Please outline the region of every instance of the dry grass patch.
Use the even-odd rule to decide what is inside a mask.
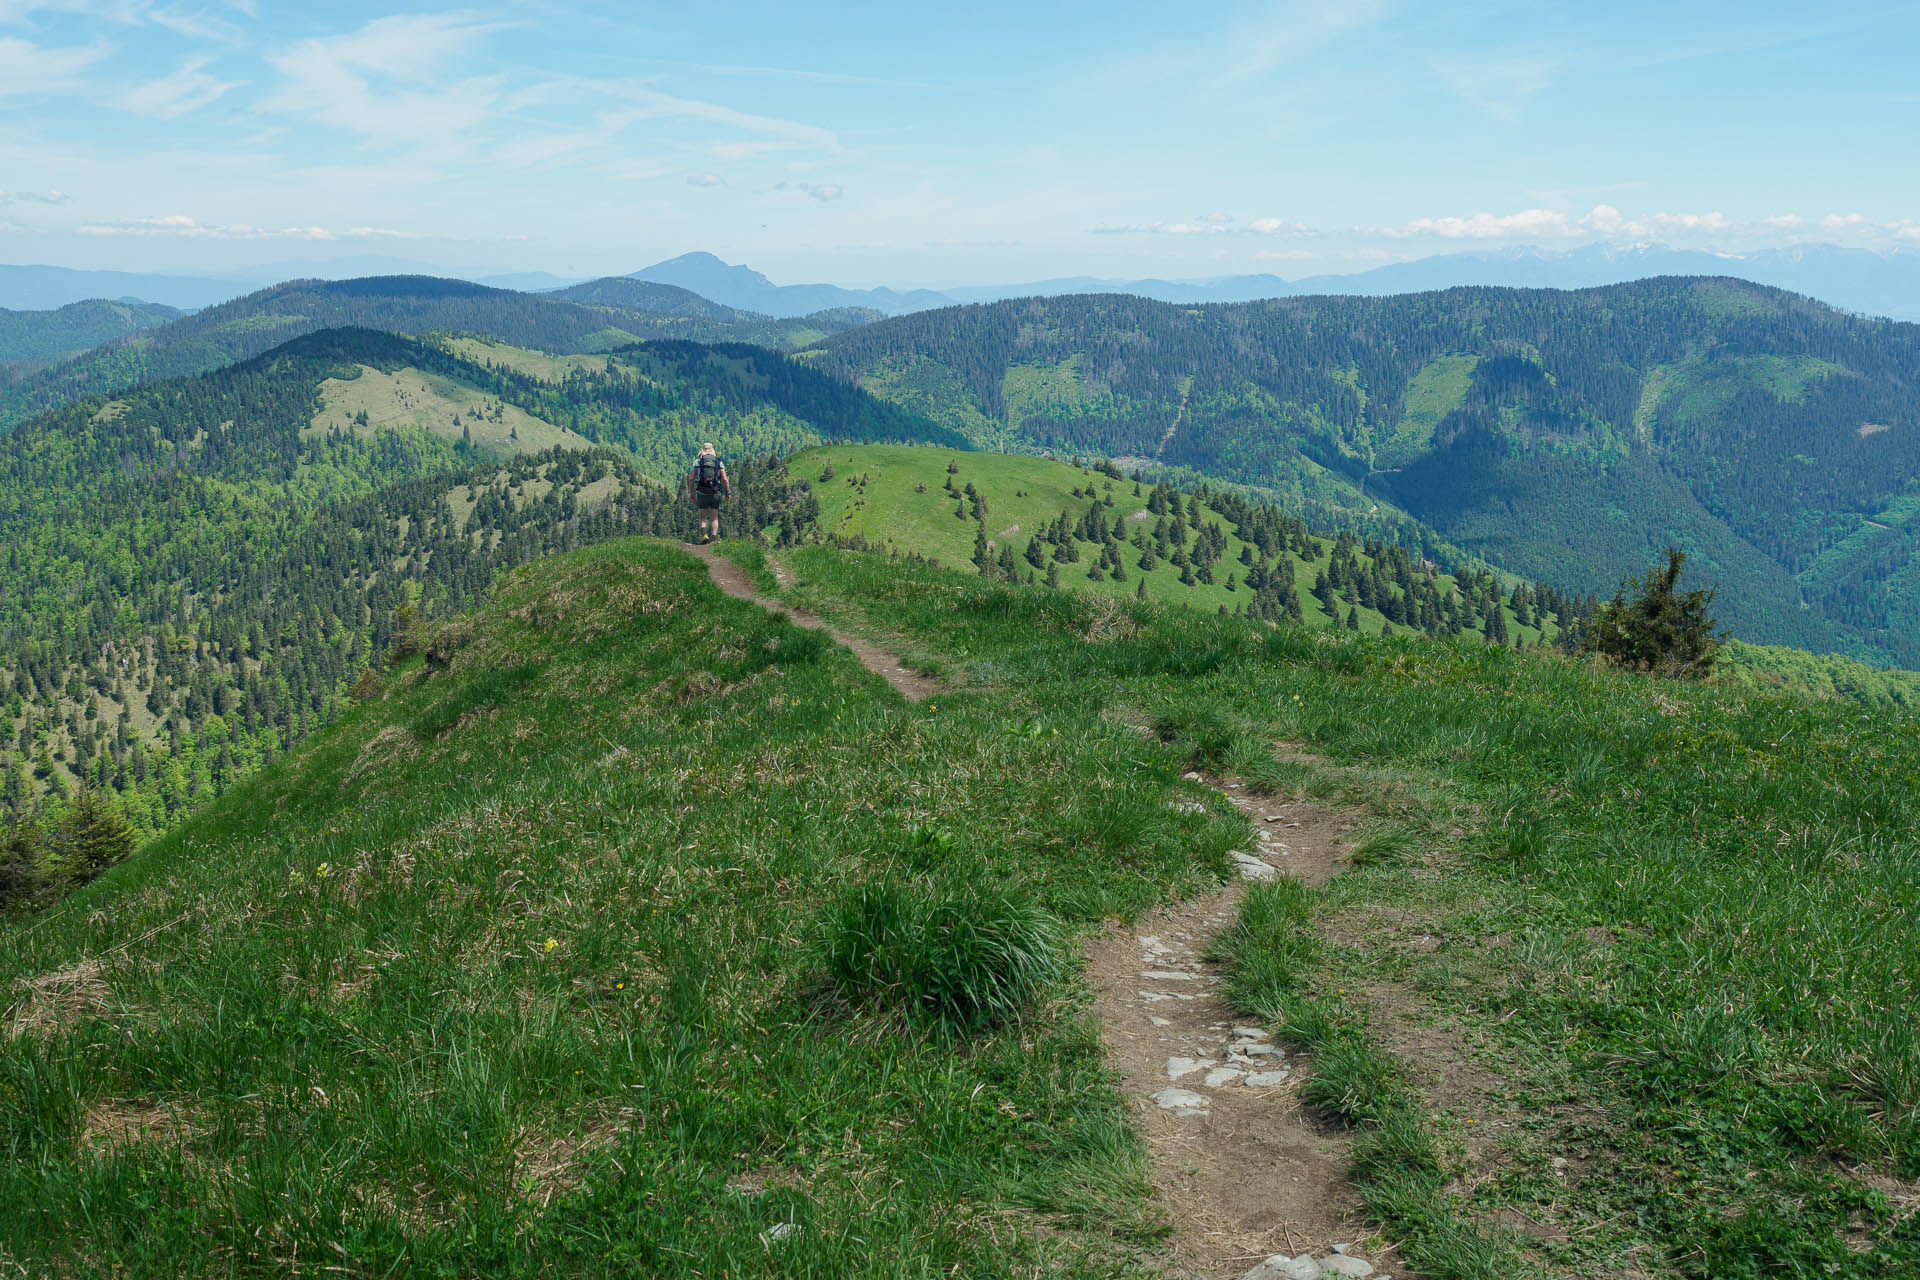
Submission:
[[[6,1017],[7,1035],[10,1040],[26,1034],[50,1035],[70,1027],[91,1016],[102,1016],[110,1011],[109,990],[102,976],[102,965],[96,960],[89,959],[69,968],[15,981],[15,987],[24,993],[8,1010]]]

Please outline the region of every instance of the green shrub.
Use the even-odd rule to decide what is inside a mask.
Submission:
[[[1013,1018],[1060,974],[1062,943],[1059,925],[1050,914],[1013,891],[951,884],[904,883],[886,878],[859,885],[828,910],[823,929],[826,966],[834,985],[851,1001],[897,1005],[915,1019],[928,1019],[960,1031],[972,1031]]]
[[[1680,593],[1675,588],[1687,557],[1676,548],[1667,549],[1667,566],[1650,571],[1641,581],[1634,599],[1626,598],[1631,583],[1624,583],[1612,601],[1598,609],[1587,630],[1585,647],[1620,666],[1665,675],[1698,678],[1712,673],[1723,640],[1707,610],[1715,595],[1711,589]]]

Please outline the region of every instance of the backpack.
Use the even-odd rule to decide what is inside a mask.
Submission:
[[[720,491],[723,465],[717,455],[702,455],[697,458],[694,471],[695,487],[701,493],[714,493]]]

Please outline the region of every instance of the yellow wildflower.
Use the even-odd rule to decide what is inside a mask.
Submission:
[[[556,939],[549,937],[544,944],[544,950],[549,953],[556,949],[558,944]]]

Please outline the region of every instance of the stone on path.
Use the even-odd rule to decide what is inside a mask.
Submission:
[[[1169,1087],[1151,1095],[1151,1100],[1162,1109],[1169,1110],[1180,1116],[1196,1116],[1208,1114],[1209,1102],[1205,1096],[1183,1088]]]
[[[1321,1280],[1323,1273],[1321,1267],[1309,1253],[1290,1258],[1283,1254],[1276,1254],[1268,1258],[1246,1273],[1242,1280]]]
[[[1278,1070],[1249,1073],[1245,1082],[1249,1087],[1257,1088],[1277,1087],[1286,1081],[1290,1076],[1290,1070],[1282,1068]]]
[[[1245,1073],[1236,1068],[1228,1066],[1213,1068],[1204,1079],[1204,1085],[1209,1088],[1218,1088],[1241,1079]]]
[[[1337,1253],[1320,1261],[1319,1265],[1323,1276],[1369,1277],[1373,1275],[1374,1269],[1372,1265],[1361,1259],[1347,1255]]]
[[[1183,1057],[1169,1057],[1166,1069],[1169,1080],[1177,1081],[1182,1077],[1211,1065],[1211,1059],[1198,1059]]]

